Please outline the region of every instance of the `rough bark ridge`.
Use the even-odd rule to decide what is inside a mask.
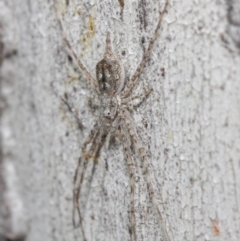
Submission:
[[[134,114],[138,131],[146,148],[150,152],[151,174],[161,210],[167,226],[171,240],[240,240],[239,206],[240,198],[240,162],[239,158],[240,146],[240,56],[238,46],[239,40],[232,28],[240,29],[233,16],[238,5],[237,1],[188,1],[183,1],[172,1],[163,23],[160,34],[141,77],[139,86],[151,86],[154,90],[147,101]],[[43,240],[82,240],[81,231],[72,227],[72,182],[80,151],[98,114],[96,106],[96,97],[82,74],[71,61],[61,37],[52,1],[30,0],[1,0],[0,5],[0,35],[4,44],[1,72],[1,132],[2,166],[5,192],[1,191],[0,202],[7,206],[10,216],[6,225],[6,219],[1,210],[0,226],[1,237],[13,240],[26,235],[26,240],[32,241]],[[131,1],[63,0],[57,5],[64,16],[63,22],[66,33],[72,45],[89,71],[95,76],[95,65],[103,56],[106,32],[111,31],[114,49],[126,68],[127,76],[131,76],[136,68],[155,28],[159,12],[165,1]],[[83,189],[84,225],[88,240],[129,240],[129,204],[130,200],[129,187],[129,176],[121,145],[117,139],[108,149],[103,149],[91,186],[86,182]],[[160,234],[158,217],[149,199],[140,166],[140,160],[136,157],[135,162],[138,175],[135,198],[137,218],[137,232],[138,240],[163,240]],[[76,109],[84,128],[80,130],[74,118],[60,99],[66,92],[69,104]]]

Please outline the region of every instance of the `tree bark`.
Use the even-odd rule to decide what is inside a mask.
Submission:
[[[236,10],[239,6],[238,1],[172,1],[164,18],[160,32],[134,92],[140,93],[143,87],[154,89],[151,95],[133,114],[137,130],[147,151],[151,170],[150,174],[164,220],[171,240],[240,240],[240,161],[239,157],[240,145],[240,71],[239,28]],[[74,228],[72,223],[73,195],[73,177],[83,145],[100,113],[97,107],[99,103],[95,93],[86,78],[73,61],[67,48],[64,44],[57,20],[53,1],[29,0],[0,0],[0,39],[1,87],[1,166],[0,187],[1,193],[0,240],[14,240],[25,239],[30,241],[45,240],[83,240],[79,227]],[[57,6],[63,18],[63,25],[68,39],[89,72],[95,77],[95,66],[103,57],[107,31],[111,33],[114,51],[125,66],[127,80],[133,75],[154,32],[164,1],[135,1],[59,0]],[[84,227],[88,241],[101,240],[130,240],[130,184],[129,174],[121,142],[118,138],[108,147],[103,147],[91,185],[85,181],[81,202],[84,213]],[[149,197],[144,175],[140,169],[141,159],[136,155],[135,161],[137,177],[135,199],[137,231],[138,240],[165,240],[156,211]],[[65,97],[76,112],[83,127],[79,129],[79,123],[60,98]],[[85,177],[88,181],[91,175],[90,167]]]

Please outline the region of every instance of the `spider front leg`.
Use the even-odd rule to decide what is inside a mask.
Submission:
[[[75,227],[74,213],[75,207],[78,213],[79,219],[79,223],[82,233],[84,240],[86,241],[86,239],[82,221],[83,221],[79,201],[81,194],[82,186],[85,176],[86,171],[90,160],[93,161],[92,174],[91,172],[90,184],[94,175],[95,169],[100,152],[106,141],[107,137],[113,133],[119,126],[120,116],[117,116],[115,120],[111,121],[106,125],[107,120],[99,119],[92,130],[87,140],[84,144],[82,150],[82,155],[79,159],[78,165],[75,172],[73,186],[74,184],[73,197],[74,206],[73,213],[73,223]],[[88,149],[88,144],[90,146]],[[83,162],[82,164],[82,160],[84,160]],[[94,130],[97,129],[97,131]],[[82,171],[81,168],[82,166]]]
[[[97,87],[98,85],[96,81],[89,72],[84,66],[81,61],[78,57],[76,53],[73,49],[69,41],[66,36],[66,34],[63,27],[62,22],[62,18],[60,13],[57,7],[57,0],[54,1],[55,12],[56,10],[57,20],[59,25],[62,33],[63,40],[77,64],[80,69],[87,78],[90,83],[95,87],[95,88],[97,92]]]
[[[129,134],[131,137],[138,151],[143,163],[143,174],[146,175],[147,179],[147,185],[149,192],[150,197],[155,208],[158,214],[161,224],[161,226],[165,234],[166,240],[169,241],[170,241],[170,238],[167,230],[166,225],[163,219],[162,214],[158,206],[158,203],[151,180],[149,169],[149,166],[147,158],[146,152],[142,144],[140,139],[137,134],[135,127],[134,129],[133,121],[130,114],[127,110],[124,110],[123,114],[125,118],[125,123],[126,127],[129,132]]]
[[[79,219],[79,223],[83,237],[84,240],[86,241],[86,239],[82,221],[83,221],[79,201],[81,194],[82,185],[84,180],[86,171],[90,160],[94,161],[93,162],[92,177],[94,172],[96,163],[97,163],[97,159],[102,148],[105,142],[107,136],[106,131],[106,129],[101,127],[98,122],[94,125],[94,127],[86,142],[85,142],[83,146],[81,155],[82,155],[79,159],[77,167],[75,172],[73,184],[74,188],[73,193],[73,225],[76,226],[75,219],[75,209],[76,207],[78,213]],[[96,129],[97,127],[97,131],[93,131]],[[91,145],[89,149],[88,145]],[[83,162],[81,161],[84,160]],[[80,172],[81,169],[81,173]]]
[[[134,164],[132,160],[132,157],[130,148],[131,142],[129,137],[123,125],[120,129],[121,133],[121,136],[123,140],[123,145],[127,161],[127,165],[129,170],[130,178],[130,205],[131,209],[130,213],[131,217],[131,229],[130,233],[133,240],[135,241],[137,240],[136,231],[136,227],[135,208],[134,196],[135,192],[135,175]]]
[[[160,14],[158,23],[153,35],[152,39],[150,41],[147,49],[143,56],[143,57],[134,74],[130,80],[127,84],[123,92],[122,91],[122,96],[128,97],[131,94],[132,90],[135,86],[139,77],[143,71],[145,65],[150,54],[154,44],[157,38],[158,32],[161,26],[163,19],[164,13],[166,12],[169,2],[169,0],[166,0],[166,2],[162,11]]]

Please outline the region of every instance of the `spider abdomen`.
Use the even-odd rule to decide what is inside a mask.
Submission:
[[[115,56],[112,51],[110,38],[110,34],[108,32],[107,36],[106,47],[104,58],[99,62],[98,63],[96,67],[96,75],[98,82],[100,93],[106,96],[115,96],[121,92],[123,88],[124,84],[124,68],[121,62]]]

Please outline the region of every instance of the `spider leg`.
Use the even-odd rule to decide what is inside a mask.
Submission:
[[[63,40],[71,53],[78,66],[83,73],[84,73],[88,80],[92,84],[96,87],[98,86],[97,82],[95,80],[89,72],[84,66],[71,46],[70,42],[69,41],[66,36],[66,34],[63,27],[62,22],[62,18],[60,12],[58,10],[57,5],[57,1],[55,0],[54,2],[55,12],[56,10],[57,20],[59,25],[62,33]]]
[[[141,106],[142,103],[146,100],[153,90],[154,89],[148,89],[144,91],[144,93],[132,96],[126,97],[128,98],[123,98],[122,100],[122,104],[126,104],[128,108],[128,109],[132,110],[133,108]],[[135,103],[132,102],[135,101]]]
[[[122,125],[121,127],[121,135],[123,139],[123,145],[127,161],[127,165],[129,170],[130,178],[130,203],[131,213],[130,211],[131,217],[131,236],[134,241],[136,241],[137,240],[136,231],[135,209],[134,201],[135,187],[135,173],[134,166],[133,162],[131,158],[131,154],[130,145],[131,145],[129,136],[128,136],[126,131],[124,127]]]
[[[89,151],[89,153],[93,152],[92,153],[94,154],[90,154],[93,160],[93,165],[90,178],[89,182],[91,186],[92,181],[96,168],[96,166],[98,162],[98,158],[100,154],[100,152],[102,148],[105,143],[106,139],[108,135],[107,131],[106,130],[102,132],[100,132],[100,135],[99,135],[97,143],[94,143],[93,141],[93,149],[95,146],[95,149]]]
[[[98,159],[101,150],[107,139],[107,137],[112,135],[112,134],[117,128],[119,126],[120,116],[117,116],[115,120],[111,123],[111,127],[109,128],[102,126],[101,129],[102,133],[98,141],[95,137],[95,142],[97,141],[99,142],[97,143],[96,143],[93,142],[92,146],[93,148],[96,147],[94,151],[90,149],[90,153],[92,151],[94,154],[95,152],[93,162],[94,164],[92,170],[92,172],[90,181],[90,183],[95,172],[97,161],[97,157]]]
[[[77,114],[78,113],[74,110],[75,109],[71,107],[67,100],[67,96],[66,93],[64,97],[60,96],[62,97],[60,97],[59,96],[56,91],[56,89],[55,91],[52,85],[51,88],[52,86],[52,90],[54,94],[57,98],[60,98],[64,105],[66,106],[69,111],[73,114],[77,122],[78,126],[80,130],[83,130],[84,127],[80,119]]]
[[[169,3],[169,0],[167,0],[164,6],[163,10],[160,14],[158,23],[153,36],[149,43],[148,47],[145,53],[144,54],[142,59],[134,74],[130,80],[127,84],[125,88],[122,93],[122,96],[128,96],[130,95],[132,90],[136,84],[137,81],[141,73],[143,72],[144,66],[149,56],[155,42],[158,34],[158,30],[159,30],[163,19],[164,13],[165,13]]]
[[[158,214],[161,224],[161,226],[165,234],[167,241],[170,241],[170,238],[167,230],[166,225],[163,219],[162,214],[158,206],[158,202],[155,195],[154,190],[149,172],[149,167],[146,152],[142,144],[132,123],[133,123],[133,121],[130,114],[127,110],[124,110],[123,114],[125,117],[125,121],[126,127],[139,153],[143,163],[143,172],[145,176],[146,174],[147,180],[147,186],[149,191],[150,197],[155,208]]]
[[[69,103],[68,103],[66,98],[62,97],[61,96],[61,101],[65,104],[67,108],[74,116],[77,122],[78,126],[80,130],[83,130],[84,127],[82,123],[77,114],[76,110],[71,107]]]
[[[79,159],[77,167],[75,173],[73,183],[74,188],[73,191],[73,225],[76,226],[75,223],[75,209],[76,207],[78,213],[79,219],[79,224],[82,232],[83,238],[86,241],[86,239],[82,221],[82,217],[79,203],[79,199],[81,194],[81,190],[82,184],[84,180],[85,174],[89,161],[90,158],[93,158],[95,162],[95,159],[97,151],[100,151],[99,142],[99,138],[102,133],[101,129],[102,128],[98,127],[98,123],[96,123],[89,136],[83,146],[82,149],[81,157]],[[89,150],[90,151],[87,151],[87,147],[91,142],[91,146]],[[92,131],[96,128],[97,128],[97,132]],[[81,166],[82,166],[82,170],[81,170]],[[80,169],[82,173],[80,173]]]
[[[75,188],[74,186],[73,193],[73,207],[72,218],[73,226],[76,227],[75,218],[75,208],[77,208],[79,219],[79,225],[83,236],[83,240],[86,241],[85,233],[84,231],[80,209],[78,209],[78,205],[79,195],[78,191],[76,194],[75,192]],[[74,179],[74,185],[77,179],[78,174],[82,160],[83,159],[79,158],[77,167],[75,172]],[[85,170],[83,170],[82,173],[85,173]]]
[[[90,185],[96,169],[97,160],[99,156],[101,150],[103,146],[104,145],[108,135],[115,131],[118,126],[120,116],[117,116],[115,120],[111,123],[111,127],[109,128],[103,124],[102,126],[102,121],[101,117],[100,119],[95,125],[93,129],[94,131],[97,127],[97,132],[92,131],[87,140],[84,144],[82,149],[82,153],[83,159],[81,156],[79,159],[78,165],[75,172],[74,179],[74,189],[73,193],[74,199],[73,197],[74,203],[74,208],[76,208],[78,213],[80,226],[83,236],[84,240],[86,240],[85,234],[82,221],[83,220],[79,203],[79,198],[80,200],[82,186],[87,168],[90,160],[88,159],[92,159],[93,163],[93,165],[90,180]],[[83,164],[82,170],[80,175],[79,171],[81,167],[82,160],[84,160],[82,166]],[[73,210],[73,212],[73,223],[75,227],[74,212]],[[89,149],[87,146],[90,144],[90,145]]]

